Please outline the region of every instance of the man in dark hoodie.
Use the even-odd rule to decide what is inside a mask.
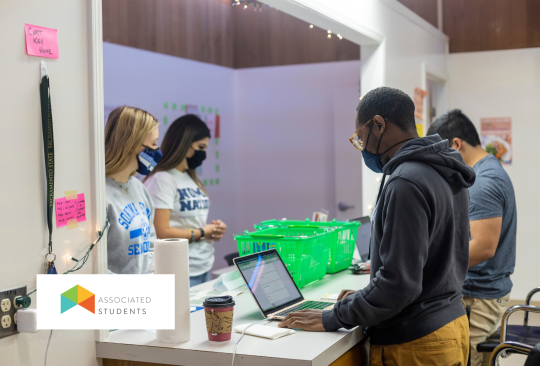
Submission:
[[[373,218],[371,241],[371,281],[363,290],[343,290],[334,308],[329,311],[308,310],[289,314],[278,326],[315,331],[330,331],[362,325],[371,338],[370,365],[466,365],[469,351],[469,332],[467,319],[461,301],[461,290],[468,270],[469,198],[467,188],[474,184],[475,172],[464,163],[461,155],[438,136],[419,138],[415,129],[414,104],[408,95],[397,89],[381,87],[367,93],[359,103],[355,122],[357,131],[351,140],[357,149],[362,150],[365,166],[378,173],[384,173]]]

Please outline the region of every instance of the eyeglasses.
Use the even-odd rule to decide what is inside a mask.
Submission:
[[[355,148],[361,151],[364,149],[364,144],[362,140],[360,139],[359,134],[369,123],[373,121],[373,119],[371,119],[362,127],[358,130],[356,131],[354,135],[349,138],[349,140],[353,145]]]

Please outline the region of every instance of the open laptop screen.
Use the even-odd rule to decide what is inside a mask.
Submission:
[[[371,221],[369,216],[362,217],[350,220],[348,221],[356,221],[361,223],[358,229],[356,244],[361,257],[362,261],[367,261],[369,253],[370,246],[371,230]]]
[[[302,296],[279,255],[276,249],[258,253],[235,259],[235,263],[257,302],[260,308],[265,314],[270,313],[274,310],[294,301],[299,301],[304,300]]]

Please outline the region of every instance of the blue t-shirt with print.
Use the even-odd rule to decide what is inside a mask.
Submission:
[[[496,158],[491,154],[476,163],[473,168],[476,174],[476,180],[473,186],[469,188],[470,198],[470,221],[499,217],[503,217],[500,237],[495,255],[491,258],[470,268],[467,275],[462,291],[464,296],[485,299],[494,299],[502,297],[509,293],[512,288],[512,282],[510,276],[514,271],[516,255],[517,212],[513,185],[508,175]]]

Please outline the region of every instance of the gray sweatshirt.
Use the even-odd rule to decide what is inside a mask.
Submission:
[[[461,290],[468,270],[469,258],[469,197],[467,188],[475,182],[475,172],[465,164],[459,152],[448,147],[448,142],[435,135],[409,141],[400,148],[396,154],[384,167],[384,173],[389,176],[373,215],[371,239],[371,281],[365,288],[337,303],[333,309],[323,313],[323,323],[325,330],[330,331],[357,326],[367,326],[371,344],[386,345],[409,342],[427,335],[465,314],[461,301]]]
[[[106,178],[106,197],[107,211],[110,224],[107,235],[108,268],[110,273],[123,274],[143,274],[148,273],[156,237],[154,225],[154,204],[144,185],[136,178],[130,177],[128,181],[129,187],[128,192],[111,179]],[[127,185],[122,184],[125,188]]]

